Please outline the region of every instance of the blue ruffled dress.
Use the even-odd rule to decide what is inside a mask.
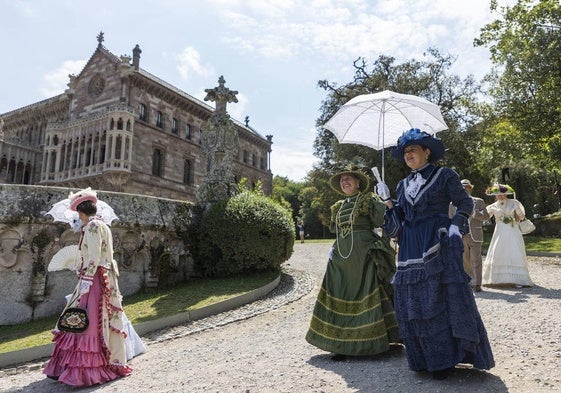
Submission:
[[[392,280],[395,289],[394,301],[400,336],[405,345],[409,366],[414,371],[436,371],[451,368],[460,363],[470,364],[479,369],[489,369],[495,365],[486,330],[479,314],[469,282],[470,278],[464,271],[462,263],[463,244],[459,236],[448,237],[447,230],[451,224],[458,225],[462,234],[469,232],[468,219],[473,210],[473,202],[462,186],[456,172],[449,168],[429,164],[418,171],[426,181],[414,199],[405,191],[415,173],[400,181],[397,187],[397,198],[392,209],[386,211],[384,229],[390,237],[398,239],[399,246],[397,270]],[[448,215],[450,202],[458,208],[456,214],[451,220]]]

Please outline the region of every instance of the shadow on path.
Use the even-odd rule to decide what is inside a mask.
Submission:
[[[349,389],[355,392],[365,393],[384,392],[416,393],[427,392],[484,392],[507,393],[508,389],[500,377],[486,371],[474,369],[469,366],[458,365],[448,378],[443,381],[433,380],[430,372],[415,372],[408,369],[405,350],[403,346],[399,345],[391,347],[389,351],[375,356],[349,357],[344,361],[336,362],[331,360],[332,354],[314,356],[306,362],[317,368],[336,373],[344,379]]]

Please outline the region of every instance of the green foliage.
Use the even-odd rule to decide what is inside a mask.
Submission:
[[[273,176],[273,187],[272,198],[291,211],[292,213],[293,220],[296,221],[296,217],[300,214],[300,202],[298,196],[305,183],[292,181],[286,177],[278,176]]]
[[[502,170],[509,167],[511,176],[510,182],[527,208],[539,210],[542,215],[559,209],[559,194],[552,193],[553,173],[561,170],[561,94],[561,13],[561,3],[557,0],[516,0],[501,8],[497,0],[492,0],[490,9],[497,12],[498,18],[482,28],[480,36],[474,40],[474,46],[488,46],[495,66],[486,77],[484,85],[475,82],[472,76],[464,78],[448,73],[456,59],[452,56],[444,56],[436,49],[429,48],[423,59],[397,63],[393,56],[381,55],[370,65],[360,56],[353,64],[356,73],[350,82],[338,85],[323,79],[317,85],[326,91],[326,97],[320,107],[321,114],[316,122],[318,133],[314,143],[314,155],[320,159],[319,164],[309,173],[305,191],[301,196],[302,211],[317,215],[320,221],[326,222],[330,204],[337,199],[326,182],[341,164],[359,157],[367,167],[380,166],[382,152],[354,144],[339,144],[334,135],[322,127],[342,105],[355,96],[388,90],[421,96],[438,105],[450,130],[438,133],[446,147],[446,154],[439,164],[453,168],[463,178],[469,178],[476,186],[475,195],[482,196],[485,188],[495,180],[500,180]],[[385,180],[391,190],[410,171],[401,161],[392,159],[389,147],[385,153]]]
[[[295,229],[290,212],[272,199],[253,192],[245,191],[229,199],[214,203],[204,212],[199,231],[199,245],[195,259],[198,270],[205,276],[228,276],[236,274],[262,270],[279,269],[281,264],[292,255],[295,236]]]
[[[361,160],[366,167],[381,166],[382,152],[364,146],[353,144],[339,144],[333,134],[322,127],[344,103],[357,95],[375,93],[386,89],[406,94],[421,96],[440,106],[443,116],[451,130],[450,135],[445,142],[448,151],[447,156],[454,159],[462,157],[462,163],[472,163],[473,159],[462,140],[454,134],[474,126],[480,119],[476,104],[476,97],[479,87],[470,75],[462,80],[458,76],[450,74],[449,70],[455,61],[453,56],[443,56],[437,49],[428,49],[423,61],[411,60],[397,65],[393,57],[381,56],[369,67],[364,59],[360,58],[354,62],[355,72],[354,79],[345,85],[338,86],[326,81],[319,81],[318,85],[327,91],[327,97],[322,103],[321,114],[316,123],[318,134],[314,142],[314,153],[320,160],[318,166],[310,173],[310,177],[315,177],[324,172],[315,186],[318,192],[318,201],[324,216],[328,216],[327,200],[335,201],[324,179],[335,172],[342,163]],[[397,162],[392,158],[388,147],[385,152],[385,180],[390,188],[396,187],[398,181],[409,172],[402,162]]]
[[[241,191],[245,190],[255,192],[255,193],[263,195],[264,194],[262,181],[259,180],[255,183],[251,183],[249,179],[242,177],[238,183],[238,189]]]
[[[500,18],[482,28],[480,36],[475,41],[475,45],[489,47],[494,64],[502,71],[500,74],[496,71],[487,78],[491,84],[490,93],[493,99],[493,107],[498,123],[508,122],[512,128],[515,139],[510,142],[509,149],[517,152],[519,157],[532,159],[539,165],[559,168],[559,142],[558,131],[561,127],[561,97],[558,93],[561,89],[561,16],[561,5],[558,0],[517,0],[514,4],[499,8],[496,0],[491,3],[491,10],[499,12]],[[520,144],[521,139],[525,144]]]

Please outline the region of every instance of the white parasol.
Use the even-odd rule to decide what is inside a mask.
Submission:
[[[339,109],[324,126],[335,135],[340,143],[350,143],[368,146],[378,150],[382,150],[382,180],[384,177],[384,148],[394,146],[402,133],[412,128],[418,128],[431,134],[448,129],[438,106],[423,98],[415,95],[401,94],[386,90],[378,93],[362,95],[353,98],[343,105]]]
[[[44,214],[47,215],[51,215],[54,221],[65,222],[74,227],[73,224],[79,221],[77,212],[70,209],[70,199],[68,198],[56,203],[55,203],[49,211]],[[98,200],[96,203],[97,211],[96,216],[99,216],[107,225],[111,225],[114,220],[119,218],[118,217],[111,206],[105,202]]]

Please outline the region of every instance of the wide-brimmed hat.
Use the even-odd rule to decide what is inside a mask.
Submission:
[[[82,190],[75,193],[70,193],[68,198],[70,199],[70,208],[72,211],[76,211],[77,206],[81,203],[88,200],[93,202],[94,204],[97,203],[97,195],[96,191],[92,190],[90,186],[87,188]]]
[[[513,188],[507,184],[499,184],[497,183],[487,188],[485,194],[490,196],[503,195],[510,195],[515,194],[515,192]]]
[[[359,192],[364,192],[369,190],[370,186],[370,178],[366,174],[361,171],[357,169],[353,169],[351,170],[347,170],[336,174],[332,176],[329,180],[329,184],[333,190],[339,194],[346,195],[341,189],[340,182],[340,177],[346,174],[349,174],[359,179],[360,185]]]
[[[402,134],[399,138],[396,146],[391,153],[393,157],[399,160],[404,160],[404,151],[407,146],[415,145],[419,145],[430,149],[431,153],[429,157],[429,162],[435,162],[443,157],[445,150],[444,144],[441,139],[431,135],[428,133],[416,128],[412,128]]]
[[[470,187],[468,188],[473,189],[474,187],[472,183],[471,184],[470,180],[466,179],[462,179],[461,182],[462,185],[465,186]]]

